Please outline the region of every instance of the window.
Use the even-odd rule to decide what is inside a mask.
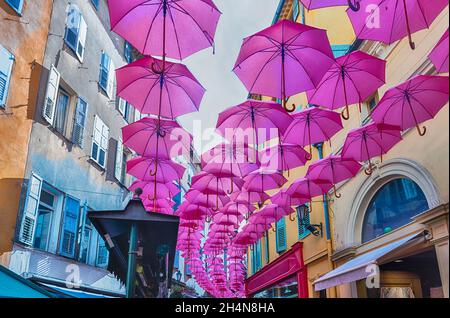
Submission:
[[[114,96],[115,76],[115,67],[113,62],[107,53],[102,52],[101,59],[99,77],[99,84],[100,86],[111,100],[112,100]]]
[[[91,2],[97,11],[99,8],[99,1],[101,0],[91,0]]]
[[[409,179],[404,178],[392,181],[383,186],[375,195],[372,199],[365,214],[362,231],[362,239],[363,243],[367,242],[373,239],[388,233],[398,228],[411,222],[411,218],[429,209],[428,203],[424,194],[417,184]]]
[[[49,245],[52,219],[55,212],[55,206],[57,201],[55,195],[50,192],[46,190],[42,189],[40,195],[36,225],[33,247],[39,249],[43,250],[47,250]]]
[[[72,136],[72,142],[76,145],[83,149],[84,131],[86,121],[88,106],[86,102],[82,99],[78,97],[74,118],[74,124]]]
[[[131,106],[128,102],[121,98],[119,98],[118,109],[119,112],[126,121],[129,122],[129,119],[131,111]]]
[[[286,228],[285,218],[283,216],[283,218],[279,220],[276,224],[276,245],[277,253],[281,253],[283,252],[287,249]]]
[[[78,222],[79,218],[80,210],[80,202],[77,200],[67,196],[65,199],[63,215],[62,222],[62,230],[60,238],[60,254],[64,256],[74,258],[75,256],[75,246],[77,239]]]
[[[109,136],[109,129],[98,116],[95,116],[92,144],[91,159],[97,163],[103,168],[105,168],[106,160],[106,155],[108,146]]]
[[[141,113],[135,108],[134,111],[134,122],[136,122],[143,118]]]
[[[298,228],[299,236],[299,240],[303,239],[310,234],[310,232],[307,228],[308,225],[310,225],[310,219],[309,206],[307,205],[302,205],[297,208]]]
[[[96,266],[101,267],[106,267],[108,263],[109,256],[109,252],[108,251],[104,240],[99,236],[98,238],[98,242],[96,260]]]
[[[124,154],[124,149],[122,139],[120,138],[117,143],[116,157],[115,160],[115,178],[122,184],[126,183],[125,182],[125,178],[126,174],[125,173],[126,169],[124,169],[124,160],[126,163],[126,154]]]
[[[37,175],[33,173],[32,174],[28,182],[28,191],[23,214],[23,218],[22,222],[19,236],[19,240],[26,245],[31,246],[34,240],[34,234],[37,216],[38,215],[39,203],[43,180]]]
[[[53,125],[55,116],[59,85],[60,81],[60,74],[56,68],[53,64],[50,70],[48,82],[46,92],[46,96],[44,101],[43,114],[44,119],[51,125]]]
[[[0,45],[0,108],[5,106],[7,98],[10,81],[11,77],[11,73],[14,60],[14,56],[10,52]]]
[[[83,222],[81,222],[80,233],[81,240],[80,242],[79,257],[79,261],[87,264],[89,260],[89,253],[92,236],[93,231],[93,227],[91,222],[90,221],[87,216],[87,209],[83,207]]]
[[[65,42],[74,52],[82,63],[84,57],[85,47],[87,32],[87,25],[79,9],[75,4],[69,5],[68,14],[66,22],[66,27]]]
[[[269,254],[269,235],[268,231],[266,231],[265,242],[265,261],[267,265],[270,261]]]
[[[132,48],[131,44],[126,41],[125,40],[124,49],[124,57],[127,62],[127,63],[131,63],[133,61],[132,52]]]
[[[332,49],[334,57],[337,58],[338,58],[347,54],[351,46],[352,45],[332,45]]]
[[[64,134],[65,132],[66,121],[67,117],[67,113],[69,106],[70,97],[67,93],[62,90],[59,91],[59,92],[56,110],[54,127],[59,133]]]
[[[376,108],[378,101],[378,93],[376,93],[368,99],[364,104],[362,108],[361,116],[362,122],[363,125],[368,123],[369,122],[371,118],[370,115],[375,108]]]
[[[24,1],[22,0],[5,0],[7,4],[9,4],[20,16],[22,13],[23,5]]]

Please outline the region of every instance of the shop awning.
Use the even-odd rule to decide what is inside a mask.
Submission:
[[[313,283],[316,291],[327,289],[336,286],[364,279],[370,276],[373,272],[370,268],[371,265],[380,265],[391,255],[399,249],[409,244],[413,244],[423,242],[425,239],[424,233],[422,232],[417,234],[411,235],[399,240],[364,254],[353,259],[318,279]]]

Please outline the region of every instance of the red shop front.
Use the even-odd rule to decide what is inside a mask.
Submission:
[[[308,298],[307,270],[303,260],[303,243],[298,241],[292,248],[277,259],[246,280],[246,293],[248,297],[263,298]]]

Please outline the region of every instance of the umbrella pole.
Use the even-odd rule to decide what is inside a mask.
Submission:
[[[368,167],[369,168],[365,169],[365,174],[368,176],[372,175],[373,173],[372,163],[371,160],[368,147],[367,138],[366,134],[364,132],[363,137],[364,143],[368,159]]]
[[[425,135],[427,131],[427,127],[425,125],[422,130],[419,124],[415,113],[412,107],[410,96],[408,92],[405,92],[405,94],[407,101],[409,107],[413,116],[416,126],[416,128],[420,136],[425,136]]]
[[[308,115],[307,123],[308,129],[309,146],[309,153],[306,157],[307,161],[311,160],[313,156],[312,155],[312,147],[311,132],[311,128],[309,114]]]
[[[281,51],[282,59],[282,98],[283,108],[289,113],[290,113],[294,112],[296,108],[295,105],[296,104],[293,104],[293,108],[288,108],[287,105],[286,88],[285,63],[285,48],[283,43],[282,45],[282,53]]]
[[[413,40],[412,39],[411,29],[410,25],[409,18],[407,10],[406,0],[403,0],[404,9],[405,13],[406,24],[407,28],[408,36],[409,43],[412,50],[415,50],[416,46]]]
[[[346,110],[342,111],[342,118],[345,120],[349,120],[350,116],[349,110],[348,99],[346,89],[345,70],[344,66],[342,66],[341,69],[341,74],[343,83],[343,87],[345,100],[345,105],[346,103],[345,109]]]

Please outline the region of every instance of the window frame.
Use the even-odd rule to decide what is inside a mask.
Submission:
[[[57,97],[57,101],[55,109],[54,121],[53,126],[57,132],[61,133],[63,136],[67,132],[67,128],[68,116],[70,108],[71,100],[71,95],[66,91],[63,88],[59,87]],[[63,120],[62,127],[58,127],[58,119],[59,115],[58,111],[60,110],[60,99],[63,94],[67,98],[67,102],[64,116]]]
[[[89,105],[84,99],[79,96],[78,95],[75,109],[73,121],[72,133],[71,140],[74,145],[76,145],[82,149],[84,148],[85,133],[86,127],[87,117],[88,113]],[[83,103],[85,106],[85,110],[83,114],[80,111],[79,107],[81,107],[79,103]],[[84,118],[82,126],[80,121],[79,123],[78,121],[78,116],[79,114],[83,116]],[[80,130],[79,136],[75,135],[77,130],[76,129]],[[79,140],[74,140],[76,139],[77,136]]]
[[[36,223],[34,233],[33,242],[31,246],[36,249],[44,251],[49,251],[52,230],[54,226],[53,221],[54,217],[57,212],[58,195],[51,191],[44,181],[39,196],[39,200],[37,208],[36,217]],[[51,211],[50,214],[50,222],[49,226],[47,239],[45,245],[45,249],[36,246],[36,231],[38,228],[39,211],[41,204],[45,208]],[[45,192],[51,195],[54,199],[52,207],[42,201],[42,192]]]
[[[67,12],[66,21],[66,25],[64,38],[64,42],[73,52],[76,55],[80,62],[83,62],[84,58],[84,54],[86,49],[87,33],[88,27],[83,15],[80,9],[77,5],[73,4],[69,4]],[[70,13],[71,15],[71,9],[75,10],[74,14],[75,13],[78,15],[76,21],[78,23],[77,26],[69,27],[69,22],[71,18]],[[68,40],[69,32],[73,32],[75,36],[75,43],[72,43]],[[80,53],[80,48],[82,50]]]
[[[109,128],[98,115],[96,115],[94,121],[93,133],[91,149],[91,156],[90,154],[91,159],[103,169],[107,168],[106,167],[108,150],[109,138],[109,132],[110,132]],[[100,156],[102,150],[104,152],[103,165],[100,161]],[[97,146],[96,156],[94,158],[94,145]],[[99,137],[100,139],[96,142],[96,132],[100,134]],[[97,128],[97,121],[101,126],[101,132]]]
[[[0,74],[4,74],[1,76],[4,77],[5,84],[4,89],[2,100],[0,100],[0,108],[2,109],[6,108],[6,104],[8,99],[9,88],[11,83],[12,74],[12,70],[14,65],[15,59],[15,57],[10,51],[0,44],[0,52],[6,53],[4,54],[6,55],[4,56],[9,55],[9,60],[10,62],[7,70],[6,71],[7,73],[5,74],[1,72],[0,73]]]

